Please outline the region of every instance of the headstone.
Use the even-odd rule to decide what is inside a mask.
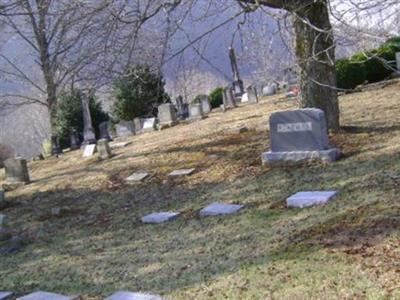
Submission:
[[[116,128],[117,136],[119,137],[123,137],[130,136],[134,135],[135,131],[134,129],[134,125],[132,121],[120,121],[117,125],[116,123]]]
[[[397,52],[396,55],[397,69],[400,73],[400,52]]]
[[[90,112],[89,103],[90,100],[89,95],[85,94],[87,93],[82,93],[81,100],[82,105],[83,123],[84,127],[83,132],[83,140],[82,145],[96,144],[96,139],[93,128],[92,124],[92,120]]]
[[[203,217],[210,216],[225,215],[232,214],[237,212],[245,206],[241,205],[229,204],[219,203],[213,203],[204,208],[200,211],[200,216]]]
[[[251,103],[258,103],[258,97],[256,88],[254,86],[250,86],[247,88],[248,102]]]
[[[138,172],[134,173],[128,177],[127,176],[126,181],[131,182],[135,182],[142,181],[148,177],[149,177],[149,173],[145,172]]]
[[[262,160],[263,164],[273,165],[286,164],[290,164],[310,160],[321,160],[325,162],[332,162],[338,159],[340,155],[340,150],[335,148],[330,148],[328,137],[327,124],[324,112],[319,109],[300,109],[298,110],[284,111],[273,113],[270,118],[270,135],[271,151],[262,154]]]
[[[53,293],[41,291],[39,291],[23,296],[16,299],[18,300],[72,300],[75,298]]]
[[[189,117],[189,113],[188,104],[183,101],[183,97],[182,96],[178,96],[175,100],[175,104],[177,111],[177,115],[178,119],[183,120]]]
[[[62,150],[60,145],[59,138],[58,136],[54,134],[54,135],[51,136],[52,151],[52,155],[57,155],[62,154]]]
[[[5,291],[0,291],[0,300],[8,300],[12,299],[12,298],[14,294],[13,292]]]
[[[173,126],[177,124],[177,118],[174,106],[170,103],[166,103],[159,106],[158,107],[158,113],[159,125],[160,129],[167,127]]]
[[[276,93],[276,89],[274,85],[270,84],[268,84],[268,85],[264,87],[262,91],[263,95],[264,96],[268,96],[275,95]]]
[[[234,77],[233,88],[234,96],[236,97],[240,97],[243,95],[244,91],[243,81],[241,80],[237,63],[235,51],[231,46],[229,49],[229,56],[231,64],[233,79]]]
[[[236,103],[234,98],[232,90],[230,87],[226,87],[224,90],[223,95],[223,104],[225,108],[225,109],[234,108],[236,107]]]
[[[96,144],[89,144],[91,145],[86,145],[84,148],[83,157],[86,158],[93,156],[96,151]]]
[[[200,103],[202,107],[202,110],[204,115],[208,115],[211,111],[212,109],[209,98],[209,97],[205,95],[200,98]]]
[[[158,224],[170,221],[176,218],[181,213],[175,212],[160,212],[156,213],[153,213],[141,218],[142,223],[149,224]]]
[[[112,157],[112,153],[107,139],[100,139],[97,143],[97,151],[101,159],[108,159]]]
[[[163,300],[160,296],[156,295],[147,294],[130,292],[124,291],[119,291],[108,297],[104,300]]]
[[[200,120],[204,118],[203,110],[202,105],[201,103],[193,103],[189,105],[190,116],[190,120]]]
[[[9,219],[7,215],[3,214],[0,214],[0,229],[7,228],[8,228],[9,223]]]
[[[99,124],[100,139],[104,139],[108,141],[111,141],[112,139],[110,135],[109,128],[109,123],[110,122],[106,121]]]
[[[4,161],[4,162],[6,177],[6,182],[9,183],[29,183],[30,179],[26,160],[21,158],[11,158]]]
[[[52,154],[52,144],[50,140],[46,139],[45,139],[42,144],[42,154],[44,158],[47,158],[51,156]]]
[[[328,202],[337,196],[337,191],[308,191],[304,192],[299,192],[291,196],[292,197],[287,198],[287,206],[290,207],[302,208],[316,205],[320,205],[324,204]]]
[[[133,119],[134,129],[135,134],[140,134],[142,129],[142,119],[138,117],[137,117]]]
[[[156,118],[152,117],[154,118],[144,118],[142,124],[142,131],[145,132],[154,131],[156,128]]]
[[[4,241],[9,240],[13,237],[12,236],[9,229],[9,219],[7,215],[1,214],[0,215],[0,242]]]
[[[243,94],[241,100],[242,103],[248,102],[249,101],[248,97],[248,93],[247,92]]]
[[[192,169],[185,169],[175,170],[170,173],[169,174],[168,176],[172,177],[187,176],[193,174],[193,173],[195,170],[195,168],[190,168]]]
[[[75,128],[71,128],[70,133],[70,149],[72,150],[76,150],[80,148],[80,142],[79,135],[76,129]]]

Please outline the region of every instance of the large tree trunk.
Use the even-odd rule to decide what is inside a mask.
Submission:
[[[329,129],[333,131],[339,130],[339,109],[336,86],[335,53],[334,40],[326,1],[323,0],[302,8],[297,7],[294,25],[295,25],[296,41],[296,54],[300,68],[301,103],[302,107],[314,107],[322,109],[326,115]]]

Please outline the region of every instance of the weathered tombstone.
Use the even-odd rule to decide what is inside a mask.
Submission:
[[[42,144],[42,154],[44,158],[47,158],[51,156],[52,154],[52,144],[50,140],[46,139],[45,139]]]
[[[60,145],[59,138],[56,134],[54,134],[51,136],[52,150],[52,155],[57,155],[62,154],[62,150]]]
[[[104,139],[108,141],[111,141],[112,139],[110,135],[109,128],[109,123],[110,122],[106,121],[99,124],[99,129],[100,139]]]
[[[70,149],[72,150],[76,150],[80,148],[80,142],[79,135],[76,129],[75,128],[71,128],[70,133]]]
[[[189,110],[190,120],[194,121],[196,120],[200,120],[204,118],[203,110],[202,105],[203,104],[198,103],[193,103],[189,105]]]
[[[134,125],[132,121],[120,121],[117,125],[116,123],[116,128],[117,136],[119,137],[123,137],[130,136],[134,135],[135,130],[134,129]]]
[[[248,102],[251,103],[258,103],[258,97],[256,88],[254,86],[250,86],[247,88]]]
[[[30,179],[26,160],[19,157],[15,158],[11,158],[4,161],[4,162],[6,177],[6,182],[11,184],[16,183],[29,183]]]
[[[139,117],[137,117],[133,119],[134,130],[135,134],[138,134],[142,133],[142,119]]]
[[[104,300],[163,300],[160,296],[156,295],[139,293],[123,291],[119,291],[108,297]]]
[[[338,192],[336,191],[308,191],[304,192],[299,192],[295,194],[288,198],[287,199],[287,206],[290,207],[303,208],[312,206],[325,204],[333,199],[337,196]]]
[[[248,93],[247,92],[243,94],[241,100],[242,103],[245,103],[249,101],[248,97]]]
[[[143,132],[147,132],[154,131],[156,128],[156,118],[152,117],[154,118],[144,118],[142,121],[142,127],[141,131]]]
[[[83,158],[87,158],[93,156],[96,151],[96,144],[92,144],[84,146]]]
[[[150,174],[146,172],[137,172],[130,175],[130,176],[126,178],[126,181],[131,182],[138,182],[142,181],[148,177],[150,176]]]
[[[112,157],[112,153],[107,139],[101,139],[97,141],[97,151],[101,159],[107,159]]]
[[[245,206],[241,205],[230,204],[218,203],[212,203],[200,211],[200,216],[204,217],[208,216],[227,215],[235,213],[242,209]]]
[[[234,98],[232,90],[230,87],[226,87],[224,90],[223,95],[223,104],[225,108],[225,109],[234,108],[236,107],[236,103]]]
[[[269,84],[262,89],[263,96],[268,96],[275,95],[276,93],[276,88],[273,84]]]
[[[177,118],[174,106],[170,103],[166,103],[159,106],[158,105],[158,109],[159,129],[164,129],[162,128],[173,126],[177,124]]]
[[[17,300],[72,300],[76,299],[75,297],[71,297],[58,294],[54,293],[46,292],[42,291],[38,291],[24,296],[17,298]]]
[[[188,176],[192,174],[195,170],[195,168],[190,168],[192,169],[185,169],[175,170],[168,174],[170,175],[167,176],[173,177]]]
[[[208,115],[211,111],[212,109],[209,98],[209,97],[205,95],[200,98],[200,103],[202,107],[202,110],[204,115]]]
[[[153,213],[148,215],[141,218],[142,223],[149,224],[158,224],[170,221],[174,219],[180,215],[180,213],[178,212],[160,212],[156,213]]]
[[[400,73],[400,52],[397,52],[396,55],[397,69]]]
[[[175,104],[177,111],[177,116],[179,120],[183,120],[189,117],[188,104],[183,101],[183,97],[182,96],[178,96],[175,100]]]
[[[89,103],[90,100],[88,95],[86,93],[82,93],[81,101],[82,103],[83,123],[84,124],[83,135],[83,140],[82,145],[94,144],[96,143],[96,139],[93,128],[92,124],[92,120],[90,112]]]
[[[14,294],[13,292],[7,291],[0,291],[0,300],[11,300]]]
[[[0,241],[4,241],[8,240],[12,238],[12,236],[9,229],[9,219],[7,215],[1,214],[0,215]]]
[[[325,162],[332,162],[338,159],[340,155],[340,150],[335,148],[330,148],[328,137],[327,124],[324,112],[322,110],[313,108],[314,109],[303,109],[288,111],[284,111],[273,113],[270,118],[270,133],[271,151],[262,154],[262,160],[263,164],[273,165],[288,164],[311,160],[321,160]]]

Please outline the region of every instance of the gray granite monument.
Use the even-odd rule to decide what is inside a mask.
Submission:
[[[70,149],[72,150],[76,150],[80,148],[80,142],[79,135],[76,129],[72,128],[70,131]]]
[[[82,103],[83,123],[84,127],[83,132],[83,140],[82,145],[94,144],[96,143],[96,139],[92,124],[92,120],[90,112],[89,103],[90,99],[88,95],[86,93],[82,93],[81,101]]]
[[[173,126],[177,124],[177,116],[175,110],[174,105],[170,103],[166,103],[159,106],[158,107],[158,111],[159,129],[163,129],[164,128]]]
[[[111,141],[112,139],[110,134],[109,125],[109,121],[105,121],[99,124],[99,129],[100,139],[106,139],[107,141]]]
[[[19,157],[15,158],[11,158],[4,161],[5,170],[6,176],[6,182],[11,184],[18,183],[29,183],[30,179],[26,160]]]
[[[101,159],[108,159],[112,157],[112,152],[107,139],[101,139],[97,141],[97,151]]]
[[[227,215],[235,213],[242,209],[245,206],[241,205],[232,204],[218,203],[212,203],[200,211],[200,216],[203,217],[210,216]]]
[[[234,108],[236,107],[236,101],[235,101],[233,93],[231,88],[230,87],[226,87],[224,90],[223,95],[223,105],[225,109]]]
[[[178,212],[156,212],[158,213],[153,213],[148,215],[141,218],[142,223],[149,224],[158,224],[166,222],[171,221],[178,217],[181,214]]]
[[[317,205],[322,205],[332,200],[338,195],[338,191],[302,191],[304,192],[299,192],[291,196],[292,197],[287,198],[287,206],[289,207],[302,208],[309,207]]]
[[[201,97],[200,100],[199,100],[202,107],[202,110],[204,115],[208,115],[211,111],[212,109],[209,98],[209,97],[205,95]]]
[[[52,155],[58,155],[63,153],[62,149],[61,148],[59,139],[58,135],[54,134],[51,136],[52,150]]]
[[[258,103],[258,97],[256,88],[253,86],[249,86],[247,89],[247,93],[248,103]]]
[[[189,105],[189,119],[192,121],[200,120],[204,118],[205,118],[203,111],[203,108],[201,103],[193,103]]]
[[[324,111],[313,108],[311,109],[303,109],[277,112],[272,114],[270,118],[270,135],[271,151],[262,154],[262,163],[268,165],[283,165],[297,163],[305,161],[318,160],[325,162],[332,162],[336,160],[340,157],[340,150],[336,148],[330,148],[328,137],[327,124]]]
[[[116,124],[116,132],[118,137],[125,137],[134,135],[135,131],[133,122],[131,121],[120,121],[120,122]]]

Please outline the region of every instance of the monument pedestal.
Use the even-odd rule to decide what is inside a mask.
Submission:
[[[298,151],[276,152],[266,152],[262,154],[262,164],[270,166],[282,166],[293,165],[305,162],[312,161],[321,161],[325,163],[331,163],[339,159],[341,155],[340,149],[336,148],[326,150],[304,151]]]

